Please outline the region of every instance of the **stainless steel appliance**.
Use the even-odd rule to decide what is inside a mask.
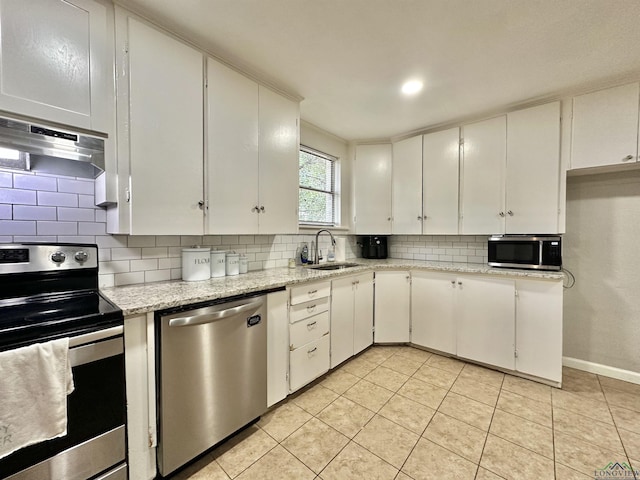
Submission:
[[[387,236],[363,236],[359,238],[358,243],[361,247],[362,258],[370,259],[386,259],[388,255],[387,246]]]
[[[560,236],[528,235],[501,235],[488,238],[488,265],[496,267],[502,267],[559,271],[562,267],[562,241]]]
[[[158,467],[161,475],[166,476],[263,414],[267,408],[267,372],[266,368],[267,328],[266,291],[260,294],[226,299],[156,313],[156,340],[158,383],[159,440]]]
[[[101,295],[98,289],[98,272],[97,249],[96,245],[46,244],[0,244],[0,352],[64,337],[69,337],[69,354],[75,388],[67,398],[67,435],[23,448],[0,460],[0,477],[15,480],[83,480],[98,478],[102,480],[127,480],[125,428],[125,397],[122,311]]]

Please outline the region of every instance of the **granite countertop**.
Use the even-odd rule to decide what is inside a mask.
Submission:
[[[305,282],[330,279],[371,270],[398,269],[421,269],[448,272],[471,273],[556,280],[562,280],[565,276],[560,272],[495,268],[480,264],[395,259],[371,260],[357,258],[348,260],[359,265],[348,269],[321,271],[299,266],[294,269],[284,267],[250,272],[246,274],[216,278],[196,282],[172,281],[103,288],[101,292],[122,309],[125,316],[140,314],[173,307],[283,287]]]

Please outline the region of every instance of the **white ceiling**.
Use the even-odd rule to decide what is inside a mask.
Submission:
[[[169,28],[242,70],[304,100],[301,104],[301,118],[347,140],[388,138],[424,128],[479,116],[526,102],[640,75],[640,0],[116,0],[122,4]],[[401,84],[410,77],[424,80],[425,90],[409,99],[400,94]]]

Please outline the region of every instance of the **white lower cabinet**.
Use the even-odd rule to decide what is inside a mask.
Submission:
[[[294,392],[329,370],[329,359],[330,339],[328,331],[324,336],[309,343],[290,352],[290,374],[289,383],[291,392]]]
[[[373,272],[332,280],[331,307],[331,368],[335,367],[344,361],[363,350],[373,343]]]
[[[269,407],[282,400],[288,395],[289,339],[289,323],[287,315],[287,309],[288,291],[283,291],[267,294],[267,313],[268,317],[267,324],[267,403]]]
[[[384,271],[375,273],[374,330],[374,343],[402,343],[410,341],[410,300],[411,294],[410,283],[411,277],[409,271]]]

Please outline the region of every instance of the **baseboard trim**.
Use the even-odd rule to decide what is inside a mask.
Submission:
[[[563,357],[562,362],[564,366],[597,374],[637,384],[640,384],[640,373],[600,364],[570,357]]]

